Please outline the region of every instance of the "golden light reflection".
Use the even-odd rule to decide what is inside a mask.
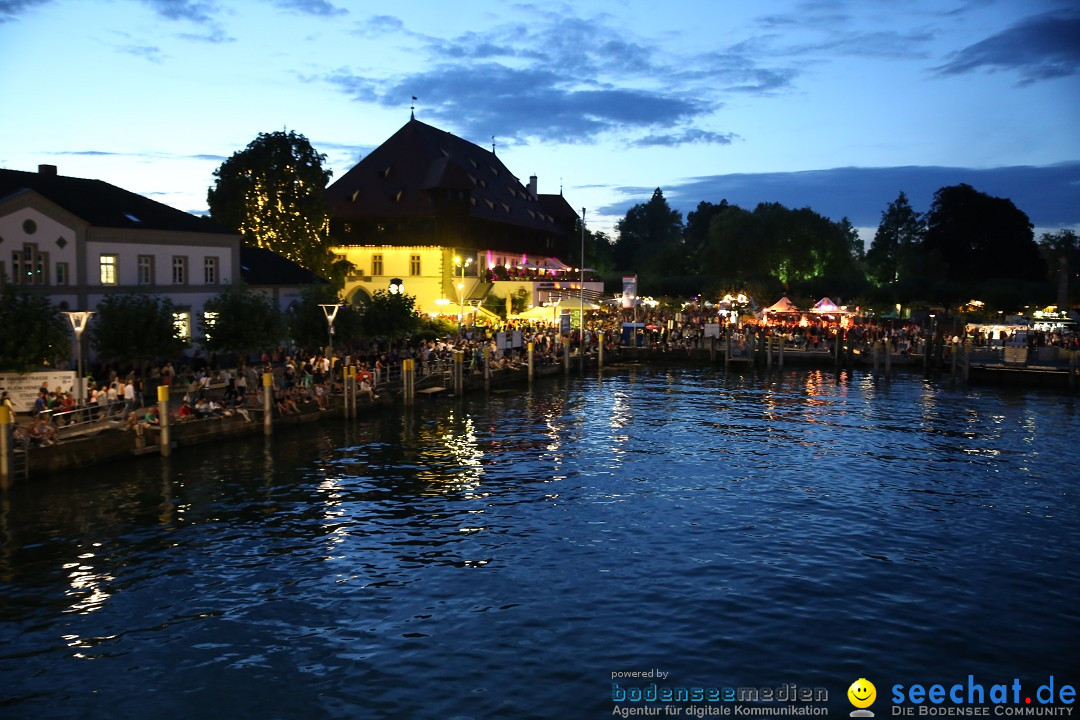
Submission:
[[[95,558],[94,552],[87,552],[77,557],[80,562],[65,563],[62,568],[68,571],[69,583],[72,589],[65,594],[76,599],[65,612],[84,614],[96,611],[102,607],[112,594],[104,588],[115,579],[106,573],[95,572],[95,568],[89,561]],[[95,548],[101,543],[94,543]]]

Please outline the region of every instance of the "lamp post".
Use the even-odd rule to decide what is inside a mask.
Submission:
[[[393,295],[404,295],[404,288],[402,278],[393,278],[390,282],[388,289],[389,293]]]
[[[328,352],[331,364],[331,373],[333,370],[333,341],[334,331],[333,324],[341,305],[336,303],[334,304],[320,304],[328,323],[328,335],[329,339]]]
[[[584,287],[584,272],[585,220],[586,208],[583,206],[581,220],[581,250],[580,263],[579,294],[579,353],[581,364],[581,370],[584,374],[585,359],[584,357],[585,345],[584,301],[583,295]]]
[[[472,263],[472,259],[467,257],[464,261],[456,255],[453,260],[455,266],[460,268],[460,280],[457,286],[459,297],[459,335],[463,326],[463,312],[464,290],[464,284],[465,268]]]
[[[92,314],[95,314],[91,311],[65,311],[64,314],[68,317],[74,332],[76,340],[77,367],[76,388],[76,401],[79,406],[83,405],[85,401],[85,392],[83,386],[83,364],[81,348],[81,337]]]

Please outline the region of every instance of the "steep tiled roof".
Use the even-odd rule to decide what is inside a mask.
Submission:
[[[557,217],[549,204],[536,197],[508,170],[494,153],[456,136],[412,118],[399,130],[327,189],[327,195],[334,217],[344,220],[377,217],[413,217],[434,216],[440,213],[439,204],[456,204],[462,213],[474,219],[513,225],[539,232],[561,235],[567,231],[566,218]]]
[[[286,286],[293,287],[318,283],[326,283],[327,281],[310,271],[280,255],[264,248],[245,246],[240,247],[241,276],[244,282],[252,286]]]
[[[232,234],[209,219],[184,212],[100,180],[66,177],[47,172],[29,172],[0,169],[0,201],[27,190],[35,192],[95,227],[165,230],[170,231]]]

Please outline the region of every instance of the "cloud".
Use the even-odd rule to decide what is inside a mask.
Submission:
[[[1021,85],[1037,81],[1072,76],[1080,72],[1080,14],[1068,13],[1046,13],[1026,18],[1005,30],[958,51],[950,61],[936,69],[940,75],[959,75],[981,70],[1010,70],[1018,72],[1022,78]]]
[[[673,207],[687,213],[703,201],[718,203],[721,199],[750,210],[762,202],[778,202],[791,208],[808,207],[836,221],[846,216],[858,227],[877,227],[883,210],[904,191],[916,212],[929,211],[935,192],[942,187],[966,183],[983,193],[1009,199],[1039,227],[1060,227],[1080,224],[1080,160],[1048,166],[1022,166],[982,169],[924,166],[874,168],[852,167],[796,172],[715,175],[695,178],[662,188]],[[631,206],[647,200],[654,188],[618,188],[626,200],[603,209],[604,214],[620,216]]]
[[[16,20],[19,16],[27,12],[37,6],[46,4],[54,0],[0,0],[0,23],[2,23]]]
[[[401,108],[415,95],[423,98],[420,118],[439,123],[468,138],[487,138],[494,132],[502,143],[527,143],[535,138],[563,142],[585,142],[612,135],[632,144],[672,146],[687,143],[729,143],[732,136],[697,126],[722,106],[722,93],[773,94],[791,86],[797,69],[764,65],[739,47],[711,53],[682,53],[665,50],[659,41],[642,40],[621,27],[614,27],[609,16],[577,17],[532,7],[517,8],[530,15],[527,21],[506,23],[445,38],[412,32],[399,18],[381,14],[358,22],[354,32],[365,37],[402,37],[423,69],[390,77],[358,73],[344,67],[323,78],[357,101]]]
[[[122,45],[115,48],[120,52],[143,58],[151,62],[159,64],[163,61],[164,57],[160,48],[154,46],[132,45]]]
[[[164,18],[172,20],[185,20],[200,24],[210,23],[214,21],[214,15],[218,9],[215,3],[207,0],[142,0],[142,2]]]
[[[275,5],[281,8],[295,11],[306,14],[328,17],[339,16],[348,14],[347,10],[335,6],[326,0],[275,0]]]
[[[228,158],[215,154],[179,154],[156,152],[119,152],[88,149],[86,150],[70,150],[48,151],[44,154],[60,156],[105,157],[126,157],[146,159],[190,159],[204,161],[222,162]]]
[[[489,137],[494,129],[505,139],[507,133],[521,143],[539,137],[560,142],[582,142],[606,133],[685,124],[695,116],[710,110],[709,103],[659,91],[612,87],[581,87],[568,82],[564,73],[535,66],[524,69],[515,69],[496,63],[470,63],[448,65],[387,84],[366,77],[339,74],[329,79],[358,100],[375,101],[387,107],[397,107],[413,95],[424,98],[425,116],[438,122],[456,125],[466,137]],[[697,142],[708,136],[698,133],[689,140]]]
[[[697,129],[689,129],[676,133],[668,133],[648,135],[629,144],[633,147],[654,147],[658,146],[671,147],[692,143],[729,145],[739,136],[732,133],[718,133]]]

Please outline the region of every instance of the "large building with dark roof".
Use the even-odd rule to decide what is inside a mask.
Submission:
[[[184,336],[197,342],[205,303],[228,285],[242,280],[273,298],[283,308],[300,298],[300,287],[321,280],[288,260],[260,248],[241,248],[241,237],[202,217],[192,215],[100,180],[61,176],[54,165],[40,165],[38,173],[0,169],[0,283],[16,285],[48,296],[60,310],[93,310],[104,295],[119,292],[146,292],[169,298],[177,308],[175,320]]]
[[[552,274],[567,276],[565,262],[576,243],[577,214],[561,194],[539,194],[535,175],[524,185],[492,151],[412,118],[404,126],[327,189],[335,253],[353,263],[355,270],[346,283],[344,294],[349,301],[360,300],[400,279],[406,292],[417,297],[418,310],[432,314],[454,314],[493,291],[512,292],[511,287],[495,288],[518,277],[538,301],[538,283],[561,284]]]

